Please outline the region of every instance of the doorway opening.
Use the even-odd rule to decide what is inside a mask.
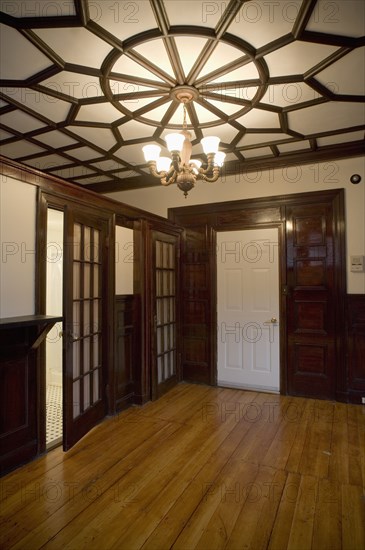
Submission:
[[[47,335],[46,346],[46,449],[48,450],[62,444],[63,436],[63,352],[62,338],[63,323],[59,321]],[[57,210],[48,207],[47,212],[46,270],[46,315],[63,316],[63,253],[64,231],[64,212]]]
[[[280,362],[279,323],[280,319],[279,280],[279,259],[278,228],[261,228],[235,231],[217,232],[217,377],[218,385],[263,391],[280,392]]]

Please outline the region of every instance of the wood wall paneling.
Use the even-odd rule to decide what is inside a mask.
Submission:
[[[169,218],[184,227],[182,274],[182,334],[184,379],[194,382],[215,383],[217,370],[216,347],[217,336],[216,317],[216,265],[215,232],[266,227],[279,227],[281,263],[280,268],[280,331],[281,392],[327,398],[347,399],[347,395],[343,311],[346,292],[344,194],[343,189],[273,197],[169,209]]]
[[[115,392],[116,410],[118,411],[129,405],[134,403],[135,381],[135,374],[136,366],[140,364],[140,359],[138,351],[140,348],[136,345],[138,341],[137,307],[138,297],[133,295],[116,296],[115,303],[115,364],[114,368],[115,372]]]
[[[348,388],[350,401],[354,403],[361,403],[363,398],[365,398],[365,295],[355,295],[347,295],[347,330],[348,354],[347,358],[348,364]]]

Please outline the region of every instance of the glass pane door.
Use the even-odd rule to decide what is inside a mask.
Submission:
[[[69,284],[70,290],[67,294],[67,320],[66,377],[67,382],[65,396],[66,407],[64,421],[66,426],[65,447],[69,448],[105,415],[106,405],[105,393],[103,389],[103,332],[102,328],[103,294],[103,279],[104,227],[99,220],[80,214],[73,213],[69,228],[71,239],[71,244],[68,248],[67,280]]]
[[[177,316],[176,311],[177,307],[176,284],[177,276],[176,261],[177,237],[157,232],[155,232],[153,241],[154,251],[155,281],[155,291],[154,295],[155,307],[155,365],[154,396],[157,397],[163,393],[171,384],[176,383],[177,367],[177,350],[176,345],[177,333]]]

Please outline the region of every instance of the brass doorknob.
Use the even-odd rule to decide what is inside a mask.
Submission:
[[[274,317],[271,318],[271,323],[276,323],[277,321],[278,320]]]

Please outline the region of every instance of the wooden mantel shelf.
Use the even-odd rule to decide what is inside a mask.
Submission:
[[[25,316],[21,316],[5,318],[0,318],[0,331],[17,330],[27,328],[32,328],[28,343],[29,349],[36,349],[43,341],[55,323],[63,320],[63,316],[35,315],[27,315]]]

